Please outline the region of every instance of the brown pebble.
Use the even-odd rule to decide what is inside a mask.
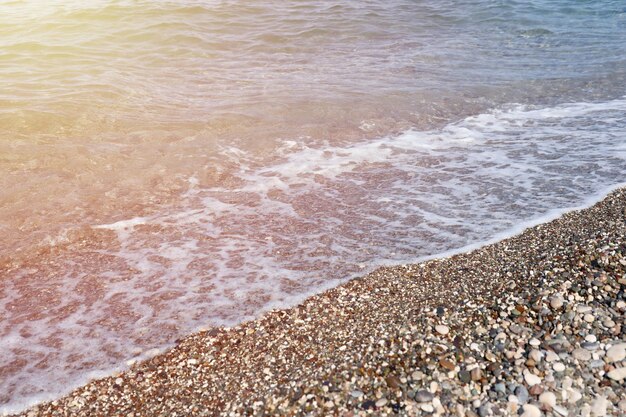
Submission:
[[[456,368],[455,367],[454,363],[446,359],[440,359],[439,364],[442,367],[451,371],[452,371]]]
[[[542,386],[539,384],[537,384],[530,387],[529,392],[532,395],[537,396],[541,394],[544,390]]]

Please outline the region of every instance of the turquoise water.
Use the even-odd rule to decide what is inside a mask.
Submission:
[[[626,8],[623,1],[297,1],[98,1],[0,1],[0,210],[0,413],[16,411],[41,400],[54,398],[94,376],[107,375],[201,327],[236,324],[276,307],[283,307],[384,264],[410,262],[505,236],[569,208],[591,203],[626,177]]]

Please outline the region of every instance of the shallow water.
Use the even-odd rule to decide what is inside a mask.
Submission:
[[[287,4],[275,1],[100,1],[0,1],[0,374],[0,411],[15,411],[40,399],[52,398],[89,378],[124,366],[126,360],[147,355],[200,327],[234,324],[274,307],[287,305],[381,264],[407,262],[484,241],[558,209],[580,205],[626,178],[626,10],[620,1],[593,2],[375,1],[340,3],[308,0]]]

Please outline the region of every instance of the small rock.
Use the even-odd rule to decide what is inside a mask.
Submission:
[[[542,414],[539,408],[534,405],[530,404],[524,404],[522,408],[523,412],[520,417],[540,417]]]
[[[588,350],[580,348],[576,348],[572,353],[572,356],[576,359],[582,361],[587,361],[591,359],[591,354]]]
[[[568,390],[567,388],[567,399],[568,403],[573,404],[577,403],[582,397],[582,394],[578,390],[573,388],[569,388]]]
[[[542,354],[539,350],[535,349],[532,349],[529,354],[529,358],[531,358],[535,363],[539,363],[540,362],[543,355]]]
[[[463,370],[459,372],[458,377],[461,381],[462,382],[467,384],[468,383],[471,381],[471,377],[470,372],[467,371],[467,370]]]
[[[519,404],[525,404],[528,400],[529,396],[529,392],[528,391],[523,385],[520,385],[515,388],[514,393],[517,398]]]
[[[555,362],[552,366],[553,370],[557,372],[561,372],[565,371],[566,367],[565,366],[562,362]]]
[[[378,400],[377,400],[375,404],[377,408],[378,407],[382,407],[386,405],[388,401],[386,398],[382,398]]]
[[[355,398],[359,398],[363,396],[365,394],[362,391],[358,390],[354,390],[350,392],[350,396],[351,396]]]
[[[526,370],[524,373],[524,379],[529,386],[532,386],[541,383],[541,378],[531,373],[530,371]]]
[[[385,381],[390,388],[396,390],[400,387],[401,382],[399,378],[398,377],[394,375],[389,375],[391,376],[386,377]]]
[[[123,379],[121,378],[116,378],[115,383],[117,385],[121,386],[123,383]]]
[[[435,328],[436,332],[440,334],[441,335],[446,335],[449,333],[449,329],[448,326],[442,325],[436,325]]]
[[[552,407],[555,412],[560,415],[564,417],[568,416],[568,412],[567,409],[561,406],[557,405],[556,405]]]
[[[555,310],[561,308],[563,305],[563,298],[557,295],[550,298],[550,307]]]
[[[607,401],[606,397],[602,396],[599,396],[592,402],[591,407],[591,412],[592,416],[599,417],[605,416],[607,411]]]
[[[586,341],[590,343],[593,343],[597,341],[597,340],[596,336],[592,334],[588,334],[585,338],[585,342]]]
[[[444,368],[450,371],[453,371],[455,368],[455,364],[449,360],[445,359],[441,359],[439,362],[439,365]]]
[[[415,393],[414,401],[422,403],[425,402],[431,402],[434,397],[434,395],[428,391],[426,390],[420,390]]]
[[[621,382],[622,380],[626,379],[626,367],[620,367],[622,368],[617,368],[607,373],[607,376],[611,379]]]
[[[482,377],[483,373],[481,369],[479,368],[475,368],[470,371],[470,376],[472,381],[479,381]]]
[[[541,343],[538,339],[534,338],[532,338],[529,342],[530,345],[534,347],[538,347],[542,344]]]
[[[548,405],[553,409],[556,404],[556,395],[553,393],[549,391],[544,391],[539,397],[539,402],[542,404]]]
[[[610,363],[613,362],[617,362],[622,360],[626,358],[626,343],[621,343],[611,347],[606,351],[605,360]]]
[[[542,386],[539,384],[537,384],[530,387],[529,392],[531,395],[536,396],[540,395],[544,390]]]
[[[595,317],[591,314],[585,314],[584,317],[584,321],[588,322],[589,323],[593,322],[595,319]]]

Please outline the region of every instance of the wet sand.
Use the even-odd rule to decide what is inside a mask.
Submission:
[[[624,325],[626,277],[626,189],[619,189],[588,209],[568,213],[553,221],[527,229],[519,235],[467,253],[417,264],[384,268],[316,296],[291,309],[275,311],[231,329],[220,328],[194,334],[180,341],[176,347],[123,373],[95,381],[54,402],[42,404],[20,414],[29,416],[78,415],[170,416],[205,415],[481,415],[625,415],[626,329]]]

